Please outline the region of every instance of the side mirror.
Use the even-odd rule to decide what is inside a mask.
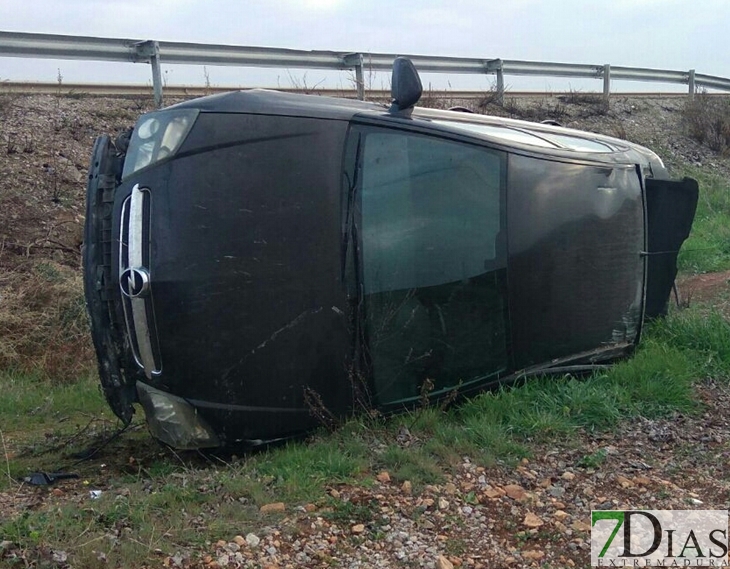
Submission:
[[[408,59],[404,57],[397,57],[393,63],[391,92],[392,102],[389,112],[393,114],[402,114],[409,117],[414,106],[418,101],[422,94],[422,84],[417,71],[413,63]]]

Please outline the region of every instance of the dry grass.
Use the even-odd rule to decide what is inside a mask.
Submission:
[[[566,107],[559,101],[550,100],[546,98],[527,102],[513,98],[507,98],[502,106],[502,108],[509,118],[524,120],[535,122],[550,121],[562,122],[569,116]]]
[[[83,295],[82,272],[47,259],[31,264],[30,268],[12,271],[0,276],[0,368],[38,373],[50,380],[60,382],[74,381],[94,367],[93,351],[90,339]]]
[[[682,111],[683,123],[689,136],[701,144],[705,144],[715,151],[725,154],[730,148],[730,98],[724,97],[710,96],[705,91],[696,95],[693,100],[689,100]]]

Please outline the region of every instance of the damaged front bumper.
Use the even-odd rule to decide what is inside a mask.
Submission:
[[[221,442],[215,433],[203,418],[198,414],[197,409],[184,399],[156,389],[138,380],[137,389],[139,400],[144,410],[149,428],[153,436],[174,448],[185,450],[221,446]]]

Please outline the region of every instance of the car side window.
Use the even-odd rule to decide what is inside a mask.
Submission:
[[[360,160],[362,176],[359,201],[362,248],[362,282],[365,298],[368,353],[377,395],[381,403],[397,402],[420,396],[427,379],[437,392],[493,375],[506,367],[505,297],[506,249],[504,222],[505,155],[501,152],[433,137],[396,131],[370,130],[364,133],[364,143]]]

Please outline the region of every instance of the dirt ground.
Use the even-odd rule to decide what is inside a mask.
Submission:
[[[680,305],[689,305],[696,302],[709,303],[713,305],[717,310],[723,313],[726,317],[730,317],[730,271],[724,271],[724,272],[712,273],[688,276],[680,275],[677,280],[677,289],[679,293],[679,301]]]

